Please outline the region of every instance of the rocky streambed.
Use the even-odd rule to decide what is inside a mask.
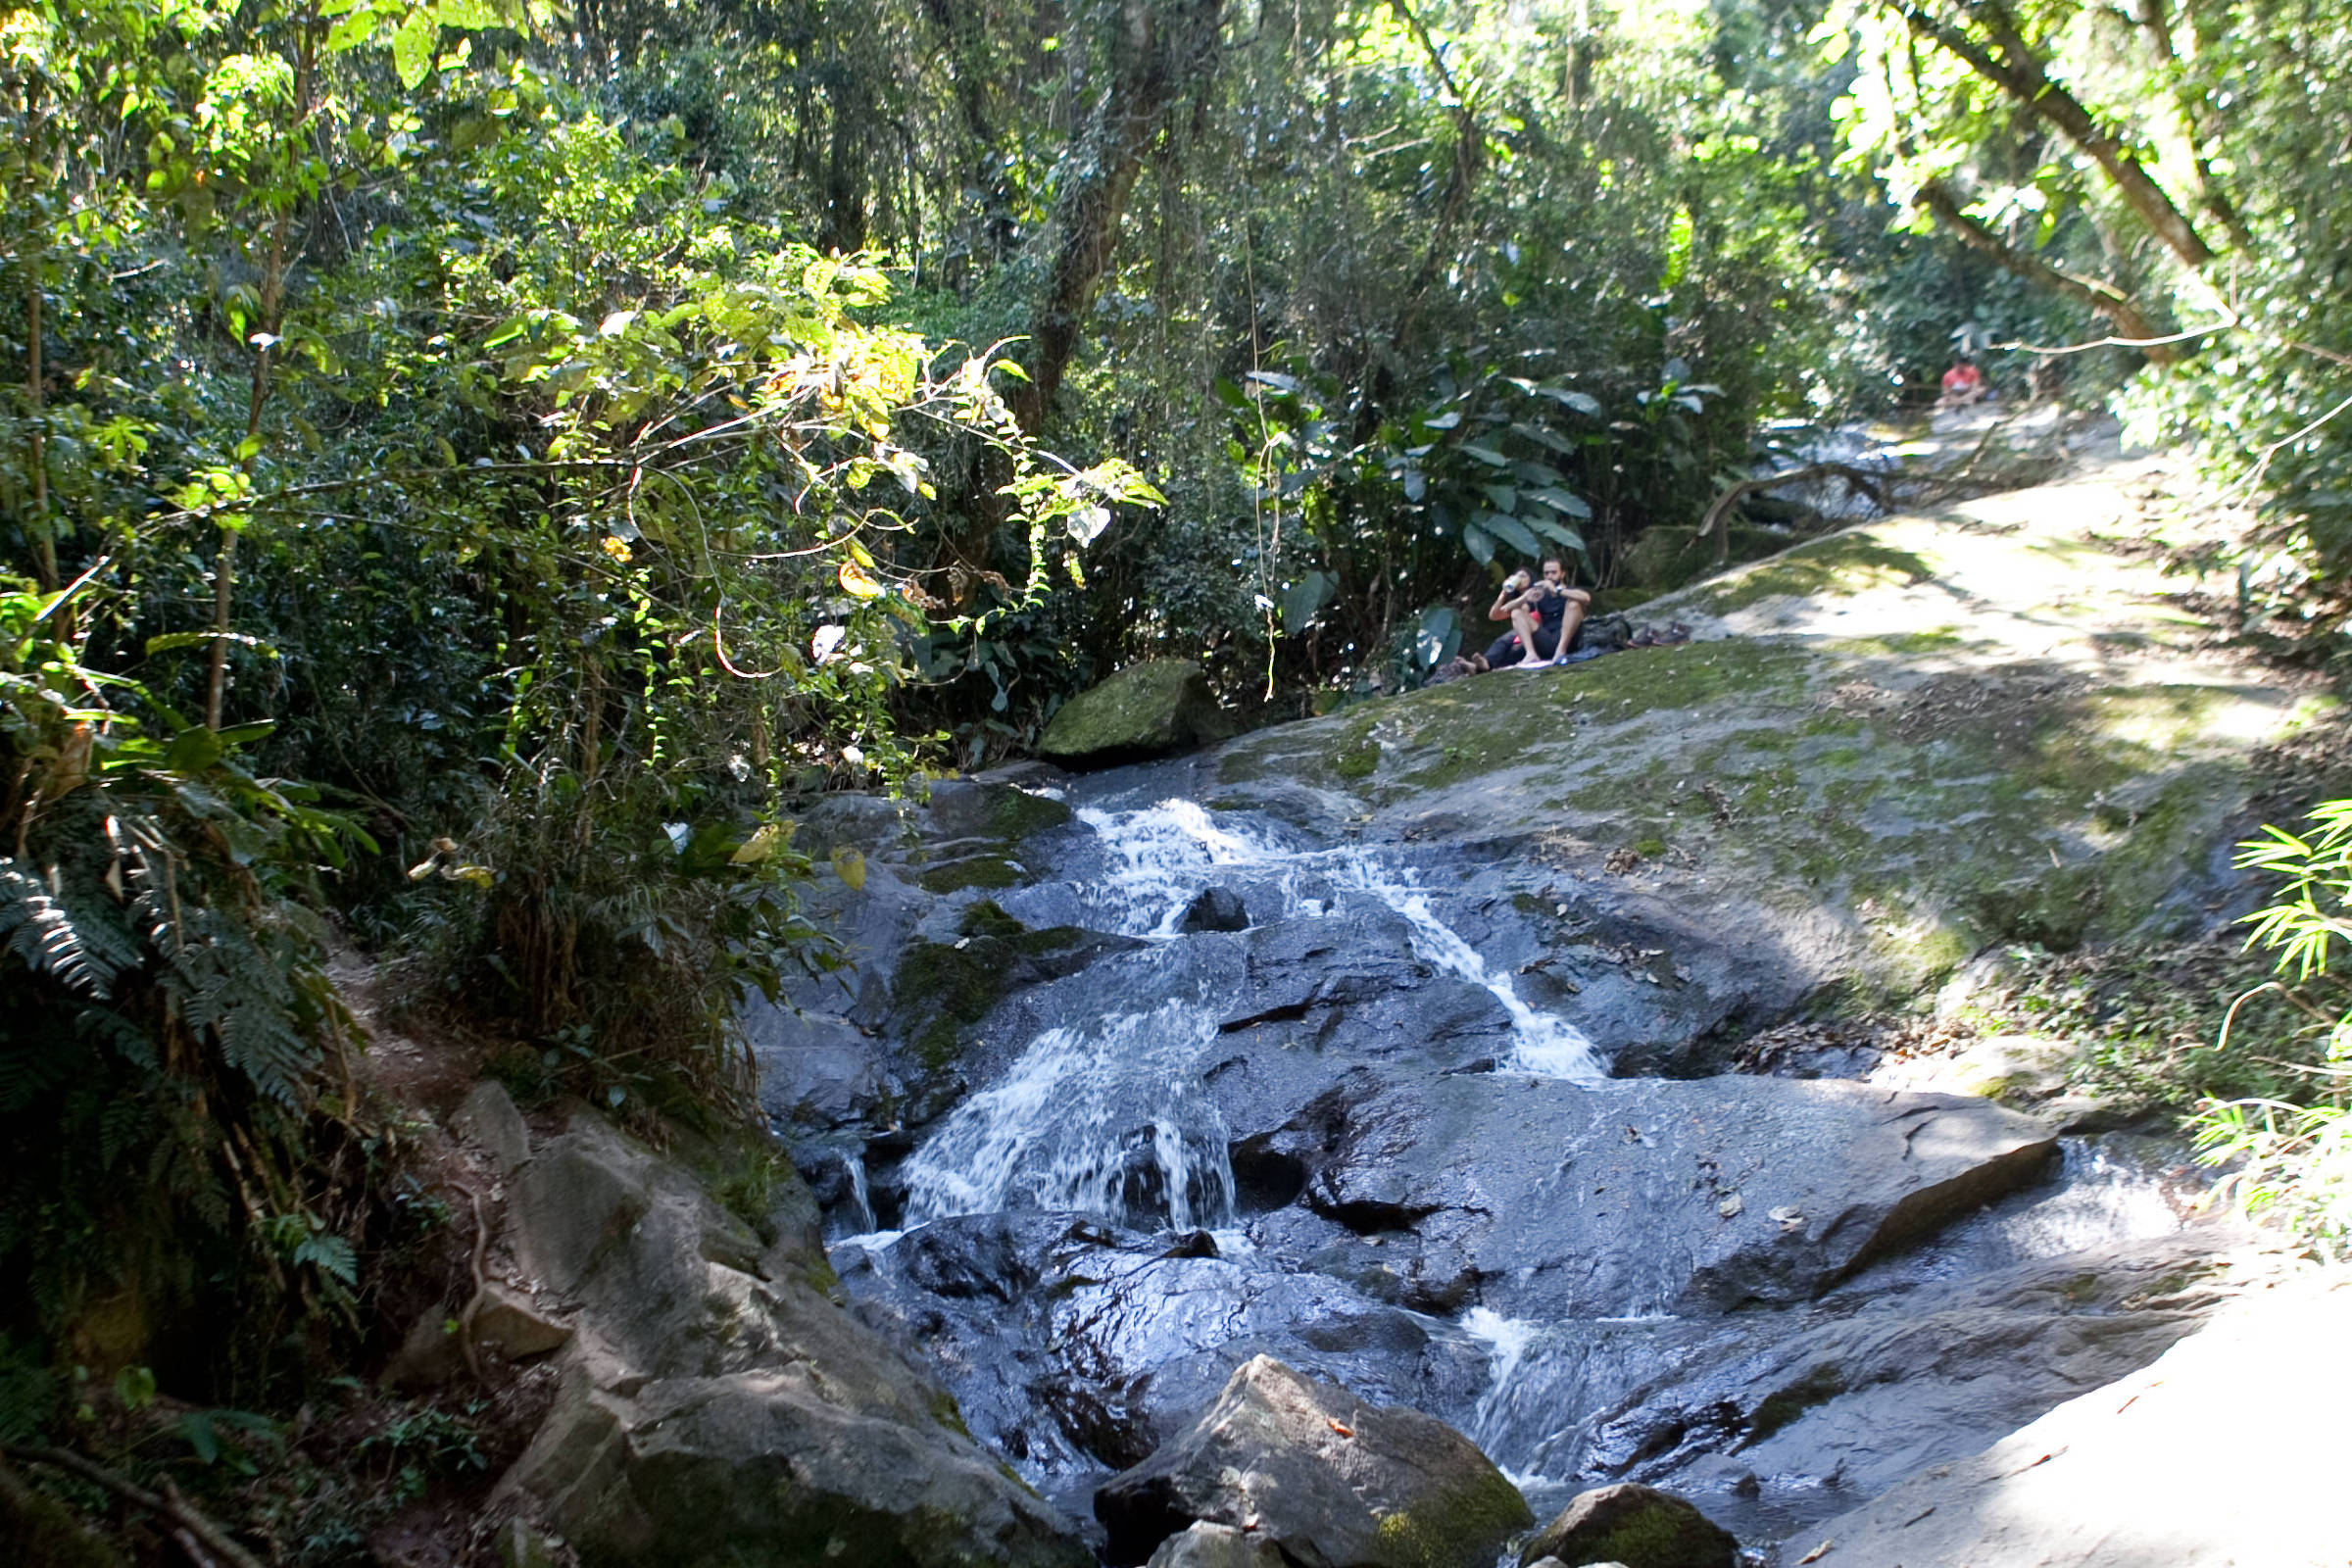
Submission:
[[[1769,1546],[2156,1358],[2224,1292],[2230,1232],[2195,1222],[2180,1152],[2128,1129],[2129,1110],[2006,1082],[2012,1103],[1896,1083],[1862,1053],[1783,1059],[1776,1075],[1730,1071],[1742,1040],[1794,1016],[1963,999],[1972,956],[2023,941],[2057,946],[2179,931],[2229,912],[2226,850],[2262,786],[2257,752],[2319,710],[2300,689],[2198,654],[2131,535],[2132,469],[1853,532],[1708,583],[1669,605],[1700,637],[1546,674],[1499,674],[1257,734],[1190,759],[1073,777],[1042,768],[938,786],[924,808],[837,799],[803,825],[804,844],[859,846],[866,874],[826,896],[857,965],[752,1018],[767,1106],[822,1201],[830,1259],[855,1312],[945,1382],[970,1431],[1118,1561],[1151,1545],[1097,1526],[1096,1489],[1175,1441],[1256,1356],[1446,1422],[1496,1461],[1544,1515],[1586,1487],[1642,1481],[1682,1492],[1751,1546]]]

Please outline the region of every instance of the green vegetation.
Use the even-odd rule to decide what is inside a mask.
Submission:
[[[2352,800],[2333,800],[2315,808],[2306,835],[2268,826],[2265,837],[2242,846],[2240,861],[2283,878],[2271,902],[2249,917],[2253,944],[2275,953],[2277,979],[2244,993],[2226,1018],[2215,1049],[2248,1051],[2246,1041],[2287,1076],[2279,1089],[2270,1094],[2208,1100],[2192,1122],[2204,1158],[2231,1168],[2225,1184],[2236,1190],[2251,1212],[2270,1211],[2320,1254],[2338,1261],[2352,1253],[2352,1009],[2328,972],[2329,960],[2352,928]],[[2273,1033],[2249,1032],[2236,1014],[2244,1002],[2276,990],[2296,1006],[2291,1026]]]

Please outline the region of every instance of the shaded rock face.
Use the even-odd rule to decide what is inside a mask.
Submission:
[[[1337,1568],[1488,1568],[1508,1538],[1534,1522],[1516,1488],[1460,1434],[1416,1410],[1370,1406],[1336,1385],[1306,1378],[1269,1357],[1258,1355],[1238,1368],[1211,1407],[1144,1462],[1104,1483],[1096,1495],[1095,1510],[1108,1532],[1108,1554],[1113,1562],[1140,1562],[1164,1540],[1201,1521],[1249,1532],[1270,1543],[1288,1559]]]
[[[870,1565],[1002,1563],[1079,1568],[1091,1558],[1065,1520],[1011,1478],[963,1431],[949,1394],[815,1288],[822,1260],[810,1234],[786,1222],[758,1229],[716,1204],[697,1180],[583,1110],[510,1179],[510,1218],[519,1266],[567,1306],[574,1328],[557,1402],[527,1450],[499,1484],[504,1506],[532,1510],[594,1565],[820,1561]]]
[[[1155,660],[1133,664],[1061,706],[1038,742],[1041,754],[1055,760],[1082,765],[1099,765],[1158,756],[1225,737],[1231,733],[1218,711],[1201,667],[1186,660]]]
[[[1622,1484],[1582,1493],[1523,1548],[1520,1561],[1529,1566],[1547,1558],[1569,1565],[1613,1562],[1628,1568],[1738,1568],[1740,1543],[1686,1499],[1639,1484]]]

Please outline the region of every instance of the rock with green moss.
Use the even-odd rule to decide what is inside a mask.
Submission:
[[[1848,530],[1697,584],[1643,608],[1643,619],[1687,621],[1697,635],[1690,645],[1625,651],[1561,670],[1471,678],[1252,733],[1217,754],[1217,796],[1372,843],[1514,845],[1502,897],[1532,890],[1569,928],[1638,931],[1692,971],[1689,980],[1573,958],[1552,971],[1579,986],[1578,1021],[1640,1070],[1715,1070],[1671,1040],[1727,1039],[1798,1008],[1869,1010],[1903,1004],[1980,951],[2010,942],[2059,949],[2186,933],[2208,917],[2230,843],[2271,786],[2265,750],[2327,718],[2334,705],[2292,678],[2210,654],[2202,627],[2174,607],[2159,557],[2135,545],[2138,468],[2123,466],[2082,480]]]
[[[1153,660],[1132,665],[1061,706],[1041,737],[1038,750],[1047,757],[1081,765],[1099,765],[1169,754],[1225,737],[1230,731],[1210,693],[1201,667],[1186,660]]]
[[[1709,1520],[1691,1502],[1654,1488],[1628,1483],[1584,1492],[1522,1549],[1521,1562],[1527,1566],[1548,1556],[1571,1566],[1616,1562],[1627,1568],[1739,1568],[1738,1539]]]
[[[907,1045],[923,1067],[935,1070],[950,1066],[960,1054],[965,1033],[1015,989],[1074,973],[1104,954],[1139,947],[1137,940],[1068,927],[1030,929],[1011,917],[992,901],[979,901],[964,912],[960,935],[953,942],[918,941],[906,945],[891,983],[891,1027]]]
[[[1110,1479],[1096,1494],[1096,1513],[1109,1533],[1112,1560],[1141,1561],[1162,1542],[1200,1521],[1248,1530],[1291,1560],[1342,1568],[1489,1568],[1507,1540],[1534,1522],[1518,1490],[1468,1440],[1441,1421],[1414,1410],[1369,1405],[1336,1384],[1306,1377],[1261,1354],[1237,1369],[1212,1406],[1142,1463]]]
[[[524,1508],[563,1535],[584,1568],[730,1568],[809,1563],[926,1568],[1083,1568],[1093,1560],[1068,1522],[1003,1468],[964,1429],[954,1401],[927,1374],[830,1299],[795,1249],[764,1238],[690,1172],[583,1110],[510,1185],[509,1217],[517,1260],[570,1315],[577,1334],[557,1359],[562,1391],[528,1448],[500,1481],[493,1509]],[[782,1177],[730,1196],[766,1213]]]

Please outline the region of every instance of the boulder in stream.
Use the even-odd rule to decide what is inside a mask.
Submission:
[[[1740,1543],[1687,1500],[1672,1494],[1637,1484],[1620,1484],[1582,1493],[1524,1547],[1520,1560],[1530,1568],[1546,1557],[1571,1566],[1614,1561],[1626,1568],[1737,1568]]]
[[[1039,740],[1039,750],[1050,759],[1082,765],[1096,765],[1162,755],[1226,737],[1231,731],[1216,707],[1200,665],[1183,660],[1154,660],[1133,664],[1061,706]]]
[[[1239,1367],[1214,1404],[1190,1427],[1142,1463],[1106,1482],[1096,1494],[1096,1513],[1108,1531],[1111,1560],[1138,1563],[1164,1540],[1200,1521],[1229,1526],[1271,1542],[1289,1560],[1337,1568],[1488,1568],[1508,1539],[1534,1522],[1517,1489],[1467,1439],[1435,1418],[1407,1409],[1370,1406],[1337,1385],[1305,1377],[1262,1354]]]
[[[969,1437],[947,1391],[828,1298],[805,1191],[796,1179],[781,1181],[758,1228],[716,1202],[701,1181],[583,1109],[512,1179],[509,1211],[516,1263],[571,1313],[575,1337],[561,1354],[562,1392],[527,1450],[500,1481],[494,1511],[535,1515],[569,1540],[586,1568],[694,1568],[705,1564],[823,1560],[844,1567],[989,1563],[1030,1568],[1081,1568],[1092,1559],[1073,1528]]]

